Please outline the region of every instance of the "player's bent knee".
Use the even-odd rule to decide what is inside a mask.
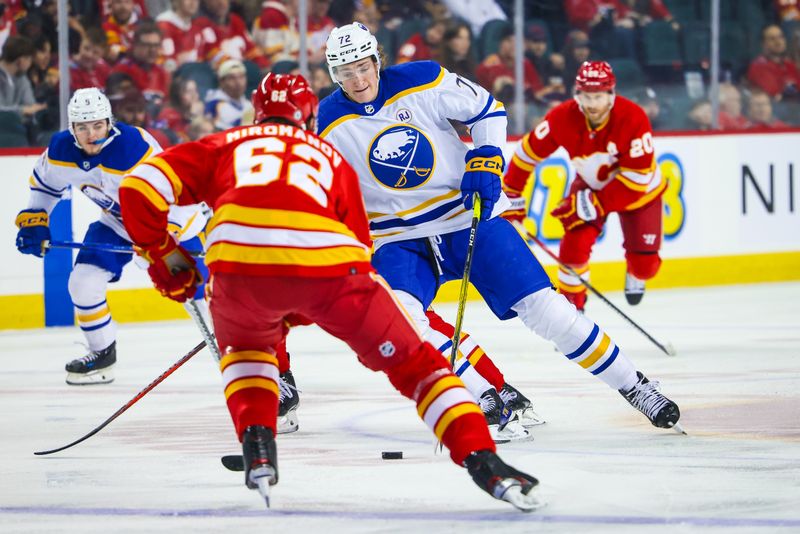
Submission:
[[[401,290],[394,290],[393,292],[396,298],[400,303],[423,335],[430,326],[429,318],[427,316],[420,301],[411,294]]]
[[[548,287],[528,295],[519,301],[513,308],[526,326],[545,339],[554,340],[561,338],[568,332],[580,315],[574,306],[561,294]]]
[[[661,257],[656,253],[640,253],[632,252],[626,254],[627,266],[628,271],[640,280],[647,280],[653,278],[657,274],[661,264]]]
[[[70,275],[68,283],[68,288],[72,301],[77,305],[93,305],[97,303],[98,299],[103,300],[109,278],[109,273],[105,270],[94,265],[80,263],[75,265]]]

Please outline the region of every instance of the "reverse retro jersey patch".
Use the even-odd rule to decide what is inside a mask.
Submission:
[[[427,182],[433,174],[435,163],[435,157],[433,147],[429,138],[420,129],[408,124],[397,124],[384,129],[377,134],[370,145],[367,157],[367,164],[373,177],[382,185],[391,189],[401,189],[405,190],[418,188]]]

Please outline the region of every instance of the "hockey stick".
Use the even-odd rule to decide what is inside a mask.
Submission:
[[[133,405],[181,366],[206,346],[206,342],[202,341],[168,369],[142,390],[134,397],[101,424],[85,435],[78,439],[64,446],[58,448],[42,451],[33,452],[36,455],[47,455],[62,451],[80,443],[86,440],[99,432]]]
[[[473,194],[473,213],[469,236],[464,268],[464,272],[461,283],[459,295],[457,313],[452,340],[452,347],[450,357],[450,365],[453,372],[460,342],[461,332],[465,310],[472,262],[474,254],[476,236],[481,214],[481,206],[480,197],[477,192]],[[441,453],[443,449],[443,443],[438,439],[435,448],[435,453]]]
[[[558,256],[544,243],[538,237],[534,235],[526,229],[526,235],[532,240],[549,256],[562,268],[572,275],[578,278],[584,286],[614,310],[636,329],[646,337],[663,352],[669,356],[675,356],[676,352],[673,346],[668,342],[666,346],[661,344],[638,324],[610,301],[587,281],[583,278],[573,269],[559,260]]]
[[[198,306],[197,301],[193,299],[189,299],[184,304],[186,309],[197,325],[207,346],[218,363],[221,359],[221,354],[213,334],[208,325]]]
[[[44,249],[53,248],[65,248],[83,250],[87,250],[125,254],[132,254],[136,252],[130,247],[98,243],[85,243],[65,241],[46,241],[42,244]],[[205,257],[205,251],[187,251],[192,257]]]

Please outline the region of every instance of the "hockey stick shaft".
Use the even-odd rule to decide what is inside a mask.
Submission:
[[[657,347],[668,356],[674,355],[664,345],[659,342],[631,318],[610,301],[572,268],[562,262],[552,250],[536,236],[529,232],[526,232],[527,236],[532,240],[549,256],[562,268],[572,275],[578,278],[584,286],[614,310],[636,329],[646,337]]]
[[[460,288],[456,319],[452,341],[450,360],[451,369],[454,367],[458,352],[460,341],[469,283],[472,261],[474,254],[476,235],[481,216],[481,204],[479,195],[476,192],[473,196],[473,213],[465,261],[464,272]]]
[[[101,424],[85,435],[78,439],[68,444],[61,447],[49,450],[34,452],[35,455],[47,455],[62,451],[72,447],[88,439],[96,434],[121,415],[175,371],[206,346],[206,341],[203,341],[195,347],[169,368],[158,377]]]
[[[213,334],[204,316],[199,308],[197,301],[193,299],[188,299],[185,304],[185,307],[196,323],[205,341],[207,346],[218,363],[221,359],[221,354]]]
[[[103,252],[126,254],[133,254],[136,252],[130,247],[98,243],[85,243],[65,241],[46,241],[43,247],[44,249],[53,248],[63,248],[83,250],[89,250]],[[205,253],[202,251],[187,251],[192,257],[204,257]]]

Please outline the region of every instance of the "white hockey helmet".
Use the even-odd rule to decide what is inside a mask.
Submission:
[[[327,39],[326,48],[326,59],[331,79],[338,83],[334,71],[336,67],[348,64],[369,57],[375,57],[379,72],[381,67],[381,63],[377,40],[363,24],[356,22],[343,26],[334,28]]]
[[[70,134],[75,135],[73,124],[108,119],[110,129],[113,124],[113,120],[111,104],[107,97],[97,88],[85,88],[76,90],[69,102],[67,110]]]

